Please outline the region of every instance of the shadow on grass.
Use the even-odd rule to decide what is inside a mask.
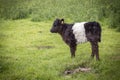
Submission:
[[[4,72],[9,70],[9,64],[4,60],[10,57],[6,57],[0,56],[0,73],[4,73]]]
[[[37,49],[47,49],[56,48],[54,46],[36,46]]]

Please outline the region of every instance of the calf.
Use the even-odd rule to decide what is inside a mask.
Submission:
[[[75,57],[75,53],[77,44],[79,44],[84,43],[89,41],[91,44],[92,53],[91,55],[93,58],[95,54],[96,56],[96,60],[99,60],[99,49],[98,42],[101,42],[101,28],[99,23],[97,22],[83,22],[71,24],[64,23],[64,19],[56,19],[54,22],[52,27],[50,31],[53,33],[56,33],[60,34],[65,43],[70,47],[71,55],[71,57]]]

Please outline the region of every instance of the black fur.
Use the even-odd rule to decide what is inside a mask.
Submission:
[[[100,24],[97,22],[87,22],[89,23],[85,23],[84,26],[87,39],[91,44],[91,48],[92,52],[91,56],[94,57],[96,54],[96,59],[99,60],[99,47],[98,42],[101,42],[101,30],[102,32]]]
[[[101,42],[101,28],[99,23],[97,22],[89,22],[84,24],[86,36],[88,40],[88,41],[93,42],[91,41]]]
[[[66,44],[69,45],[71,53],[71,57],[75,57],[75,53],[77,44],[76,45],[77,40],[76,40],[72,30],[72,28],[74,24],[70,24],[64,23],[64,19],[56,19],[53,24],[53,26],[50,31],[53,33],[59,33]],[[99,60],[99,55],[98,42],[102,41],[101,40],[101,28],[99,24],[100,23],[94,22],[87,22],[89,23],[85,23],[84,26],[87,39],[91,44],[92,50],[92,54],[91,55],[93,58],[95,54],[96,55],[96,59]]]
[[[59,33],[66,44],[69,45],[71,53],[71,57],[75,57],[76,44],[76,40],[74,35],[72,29],[73,24],[68,24],[64,23],[64,19],[59,20],[61,19],[56,19],[53,24],[53,26],[51,30],[52,33]]]

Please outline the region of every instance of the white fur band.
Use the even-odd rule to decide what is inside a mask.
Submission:
[[[81,43],[79,44],[86,42],[87,42],[87,38],[86,37],[84,25],[86,22],[82,22],[80,23],[75,23],[72,28],[73,32],[74,36],[75,34],[75,39],[77,40],[76,44]]]

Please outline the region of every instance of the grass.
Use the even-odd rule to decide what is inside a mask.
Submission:
[[[0,74],[0,80],[119,80],[120,78],[119,76],[120,72],[119,66],[120,66],[120,38],[119,39],[120,34],[113,29],[110,29],[105,26],[102,26],[103,31],[102,32],[102,41],[103,42],[99,43],[100,49],[100,55],[101,61],[91,60],[90,57],[91,50],[90,49],[90,44],[88,43],[79,45],[77,48],[76,57],[73,59],[71,59],[70,54],[69,47],[62,41],[61,37],[57,34],[51,34],[49,30],[50,30],[52,23],[52,19],[51,21],[33,22],[32,23],[30,19],[24,19],[20,20],[1,20],[0,23]],[[77,67],[82,66],[89,67],[92,69],[91,71],[86,73],[82,72],[70,75],[64,75],[64,71],[67,69],[73,69]],[[72,22],[71,20],[67,20],[67,22]]]
[[[120,10],[119,3],[120,5],[120,0],[113,0],[115,1],[107,0],[88,0],[59,0],[46,0],[48,1],[40,0],[0,0],[0,18],[7,19],[17,20],[20,19],[31,18],[31,21],[37,22],[42,21],[51,20],[58,17],[65,18],[69,18],[75,21],[100,21],[104,20],[110,28],[116,28],[118,32],[119,30],[120,32],[120,26],[119,28],[120,22]]]

